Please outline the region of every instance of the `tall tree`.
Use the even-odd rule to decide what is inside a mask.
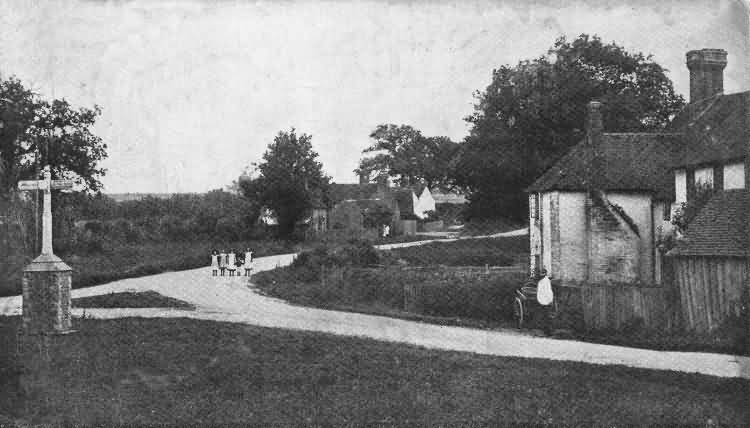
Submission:
[[[369,135],[374,141],[362,153],[375,153],[360,160],[359,168],[354,171],[358,174],[363,173],[380,177],[392,177],[400,186],[420,182],[431,188],[448,184],[447,168],[451,159],[459,146],[446,137],[424,137],[419,130],[407,125],[381,124]]]
[[[294,230],[295,223],[305,217],[316,201],[327,203],[328,188],[330,183],[330,178],[324,174],[322,164],[317,160],[318,154],[313,150],[310,135],[305,134],[297,135],[293,127],[289,132],[279,132],[267,149],[263,156],[263,161],[253,165],[257,172],[257,177],[242,176],[238,181],[241,192],[251,201],[256,201],[272,210],[278,219],[280,236],[289,236]]]
[[[675,92],[664,68],[642,53],[631,53],[615,43],[604,44],[599,37],[584,34],[572,41],[560,37],[545,56],[521,62],[515,66],[503,66],[493,71],[491,82],[483,92],[477,92],[474,113],[465,119],[473,126],[450,170],[454,183],[470,191],[470,214],[481,217],[507,215],[522,217],[527,213],[523,189],[583,137],[586,105],[591,100],[601,101],[604,126],[610,132],[640,132],[660,130],[684,105],[684,99]]]
[[[67,178],[75,180],[89,190],[96,191],[101,187],[100,178],[106,172],[98,166],[100,161],[106,158],[106,146],[99,137],[92,132],[92,128],[101,112],[98,106],[92,108],[74,108],[65,100],[45,101],[21,84],[18,79],[12,77],[6,80],[0,80],[0,159],[2,163],[0,170],[0,197],[7,196],[20,179],[35,178],[37,168],[48,164],[52,167],[55,178]]]

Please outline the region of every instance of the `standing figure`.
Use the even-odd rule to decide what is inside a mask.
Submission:
[[[250,273],[252,269],[252,251],[248,247],[245,252],[244,259],[244,270],[245,276],[250,276]]]
[[[235,250],[231,248],[227,256],[227,269],[229,269],[229,277],[234,276],[236,269],[236,257]]]
[[[211,260],[212,276],[216,276],[218,275],[219,263],[218,259],[219,257],[217,251],[214,249],[211,254]]]
[[[553,303],[554,297],[550,279],[548,278],[546,269],[541,269],[540,274],[541,278],[537,285],[537,302],[541,305],[543,313],[544,331],[545,335],[550,335],[552,333],[553,311]]]
[[[225,251],[223,250],[222,249],[219,255],[219,261],[220,275],[223,276],[225,275],[225,271],[227,266],[227,255]]]

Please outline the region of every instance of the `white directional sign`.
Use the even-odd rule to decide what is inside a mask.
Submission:
[[[19,181],[18,186],[19,190],[23,191],[40,190],[44,191],[43,211],[42,222],[42,254],[53,254],[52,245],[52,226],[51,203],[51,189],[70,190],[73,186],[73,180],[51,180],[50,168],[48,166],[45,171],[43,180],[31,180]]]
[[[18,189],[22,191],[40,190],[40,181],[34,180],[28,180],[26,181],[19,181],[18,185]]]

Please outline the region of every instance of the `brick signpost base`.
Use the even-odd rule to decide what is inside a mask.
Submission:
[[[23,299],[22,322],[18,337],[19,382],[22,391],[28,394],[37,391],[44,391],[49,385],[50,366],[53,359],[55,343],[59,341],[61,336],[72,332],[71,311],[71,283],[72,269],[54,254],[42,254],[31,262],[23,271],[22,286]]]

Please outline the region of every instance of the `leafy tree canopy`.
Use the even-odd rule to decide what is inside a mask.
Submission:
[[[449,184],[448,165],[459,145],[444,136],[434,137],[423,136],[419,130],[407,125],[381,124],[369,136],[375,141],[362,153],[374,153],[373,156],[365,157],[360,160],[359,168],[354,171],[358,174],[364,173],[370,176],[395,178],[395,182],[400,185],[406,185],[421,182],[430,188]]]
[[[293,127],[289,132],[279,132],[264,154],[262,162],[253,165],[257,173],[257,177],[242,176],[238,181],[241,191],[250,201],[256,201],[273,211],[279,221],[279,234],[284,235],[292,234],[296,222],[303,219],[316,204],[327,205],[330,178],[324,174],[322,164],[317,160],[318,154],[313,150],[310,135],[305,134],[297,135]]]
[[[0,196],[7,196],[11,190],[15,188],[19,180],[36,178],[37,168],[49,164],[52,168],[54,178],[68,178],[74,180],[89,190],[95,191],[101,188],[100,178],[106,171],[99,167],[99,162],[106,157],[106,145],[91,129],[101,112],[97,105],[93,109],[83,108],[74,108],[65,100],[45,101],[21,84],[19,79],[12,78],[0,80]]]
[[[523,189],[584,136],[584,124],[587,103],[592,100],[601,101],[604,129],[610,132],[654,131],[663,128],[684,105],[684,99],[675,92],[664,68],[642,53],[631,53],[615,43],[604,44],[599,37],[584,34],[572,41],[562,38],[556,41],[546,56],[520,62],[515,66],[503,66],[493,71],[491,82],[483,92],[477,92],[474,113],[465,119],[473,126],[451,167],[451,175],[455,184],[470,191],[471,215],[482,217],[506,215],[525,216],[526,210]]]

